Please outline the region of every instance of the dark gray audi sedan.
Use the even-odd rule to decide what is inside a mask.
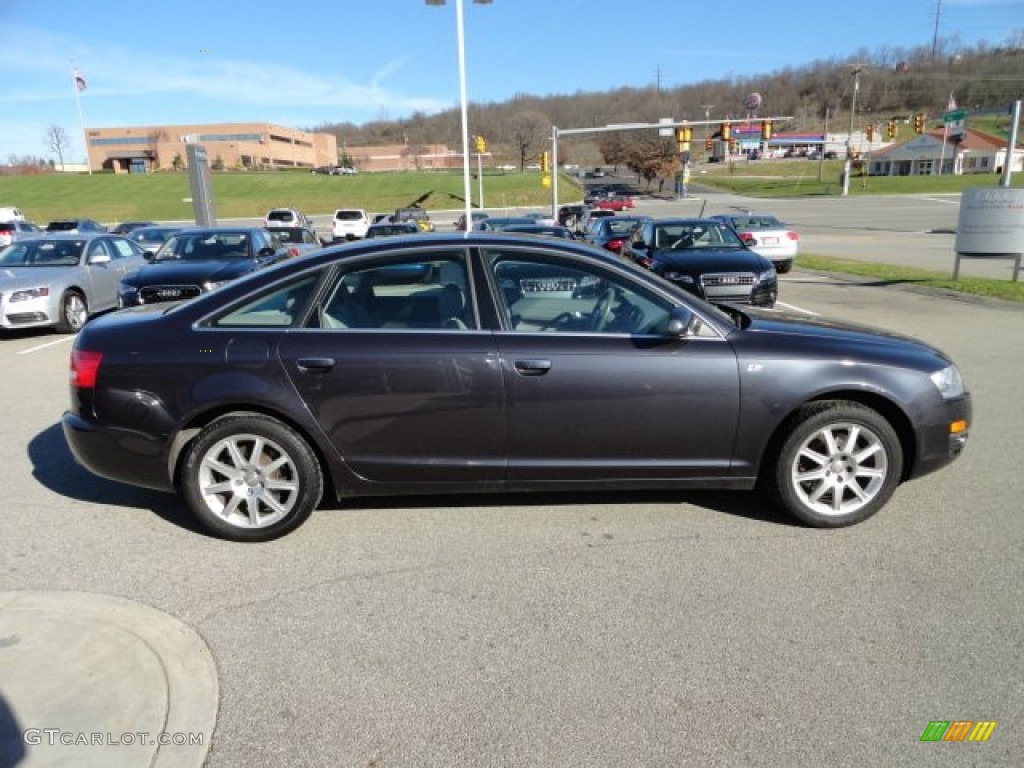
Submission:
[[[810,526],[837,527],[863,521],[886,503],[899,483],[939,469],[957,457],[967,441],[972,403],[957,368],[943,353],[921,342],[883,332],[749,308],[716,308],[665,280],[598,249],[564,240],[476,233],[385,238],[336,246],[253,273],[186,302],[130,308],[87,324],[77,335],[71,357],[71,404],[62,423],[75,458],[97,475],[121,482],[179,493],[201,522],[219,536],[242,541],[267,540],[290,532],[306,520],[324,497],[465,492],[607,489],[760,489],[779,506]]]

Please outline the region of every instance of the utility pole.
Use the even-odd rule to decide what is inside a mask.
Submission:
[[[849,129],[846,145],[846,158],[844,165],[842,184],[842,196],[847,196],[849,193],[849,180],[851,169],[852,137],[854,126],[856,110],[857,98],[859,90],[859,79],[862,69],[862,65],[856,65],[853,71],[854,77],[854,84],[851,105]]]
[[[937,0],[937,5],[935,15],[935,23],[934,27],[932,48],[931,53],[931,57],[933,61],[937,58],[938,41],[942,4],[942,0]]]

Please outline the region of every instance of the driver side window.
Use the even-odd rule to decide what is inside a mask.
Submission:
[[[490,256],[507,329],[522,333],[543,332],[613,334],[658,334],[665,332],[671,309],[670,305],[624,278],[590,266],[535,254],[490,252]]]

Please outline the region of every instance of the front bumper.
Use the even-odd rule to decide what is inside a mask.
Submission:
[[[916,460],[907,475],[907,479],[921,477],[937,470],[951,463],[960,456],[966,446],[972,422],[973,409],[970,395],[966,394],[961,397],[946,403],[928,423],[917,429],[917,449]],[[964,428],[954,431],[950,428],[954,424],[962,424]]]

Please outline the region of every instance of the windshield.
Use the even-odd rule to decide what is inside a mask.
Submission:
[[[0,251],[0,265],[12,267],[34,267],[73,266],[80,264],[84,243],[80,240],[64,240],[58,241],[37,239],[18,241]]]
[[[247,234],[239,232],[220,232],[216,233],[200,233],[175,235],[169,238],[155,255],[155,261],[185,260],[236,260],[249,258],[249,246]]]
[[[654,228],[653,248],[665,250],[693,250],[731,248],[744,248],[743,243],[733,231],[724,225],[705,223],[678,222],[659,225]]]

